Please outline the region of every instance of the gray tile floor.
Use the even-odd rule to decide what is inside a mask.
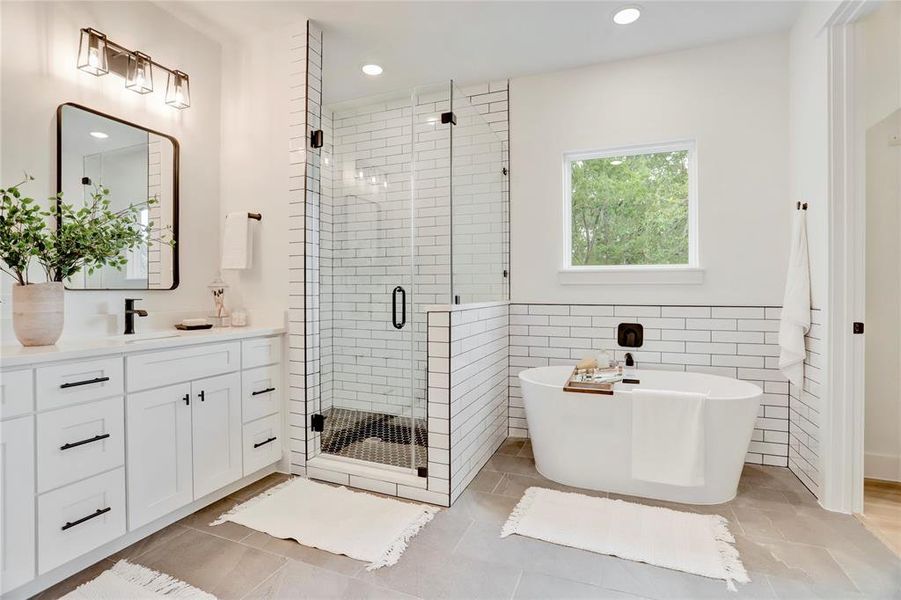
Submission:
[[[361,562],[279,539],[230,523],[211,528],[206,524],[226,509],[285,478],[276,474],[182,520],[116,555],[89,568],[39,596],[53,599],[99,574],[120,557],[171,574],[224,599],[321,598],[538,598],[780,598],[901,598],[901,561],[851,516],[833,514],[819,508],[812,496],[787,469],[746,465],[736,500],[716,507],[696,507],[629,498],[634,501],[721,514],[728,519],[752,581],[734,594],[727,592],[722,582],[516,536],[499,539],[499,529],[525,488],[533,485],[568,489],[543,479],[535,470],[528,442],[508,440],[450,510],[443,511],[414,539],[398,565],[368,573]]]

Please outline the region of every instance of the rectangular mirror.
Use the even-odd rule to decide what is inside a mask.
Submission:
[[[90,199],[96,185],[108,188],[112,211],[143,205],[140,222],[152,225],[149,244],[126,251],[126,264],[123,268],[105,267],[89,274],[85,270],[66,280],[66,288],[72,290],[172,290],[178,286],[178,172],[179,146],[174,138],[72,103],[60,105],[57,112],[57,191],[62,193],[62,201],[77,207]],[[160,243],[171,239],[174,243]],[[156,203],[147,202],[155,197]]]

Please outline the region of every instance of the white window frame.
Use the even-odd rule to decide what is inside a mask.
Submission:
[[[699,242],[697,155],[695,140],[679,140],[668,142],[627,146],[591,151],[567,152],[563,156],[563,263],[559,273],[560,282],[566,284],[576,284],[671,283],[680,284],[703,283],[703,273],[699,260]],[[616,156],[629,156],[667,152],[687,150],[689,186],[688,205],[689,236],[688,263],[671,265],[572,265],[572,199],[571,164],[576,161],[608,158]]]

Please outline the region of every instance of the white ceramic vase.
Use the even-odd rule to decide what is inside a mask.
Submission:
[[[64,284],[60,282],[50,282],[38,284],[13,285],[13,326],[16,337],[23,346],[43,346],[55,344],[61,335],[64,323]]]

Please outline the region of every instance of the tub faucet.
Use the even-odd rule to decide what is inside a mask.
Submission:
[[[134,302],[142,300],[138,298],[125,298],[125,309],[124,313],[125,321],[125,329],[124,334],[134,334],[134,316],[136,315],[142,317],[148,316],[148,312],[146,310],[134,308]]]

